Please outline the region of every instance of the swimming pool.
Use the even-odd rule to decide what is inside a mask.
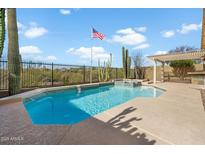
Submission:
[[[134,98],[139,97],[157,97],[163,93],[163,90],[154,87],[148,86],[128,87],[124,86],[110,85],[101,85],[101,86],[82,88],[81,89],[75,88],[69,89],[50,92],[45,92],[39,95],[32,97],[28,99],[24,100],[24,105],[27,112],[31,119],[33,124],[74,124],[84,120],[90,117],[113,107],[126,102]]]

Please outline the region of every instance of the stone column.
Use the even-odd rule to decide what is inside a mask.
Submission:
[[[205,61],[203,59],[203,71],[205,71]]]
[[[203,8],[202,22],[202,27],[201,40],[201,50],[205,50],[205,8]],[[204,63],[205,59],[204,57],[203,60],[203,71],[205,71],[205,61]]]
[[[203,7],[203,13],[202,24],[202,28],[201,41],[201,49],[204,50],[205,50],[205,10]]]
[[[162,62],[161,69],[161,81],[164,82],[164,62]]]

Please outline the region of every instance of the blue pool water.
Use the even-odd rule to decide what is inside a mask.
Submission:
[[[34,124],[74,124],[79,122],[99,113],[118,105],[127,102],[127,101],[137,97],[156,97],[162,94],[164,92],[161,90],[153,87],[147,86],[139,86],[134,88],[123,86],[106,85],[102,86],[88,88],[84,88],[79,91],[78,92],[77,88],[71,89],[52,92],[47,92],[28,99],[24,101],[24,105],[31,119]]]

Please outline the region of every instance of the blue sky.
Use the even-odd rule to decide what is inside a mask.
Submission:
[[[169,50],[181,45],[189,45],[199,48],[200,46],[202,9],[17,9],[17,16],[19,32],[19,43],[20,49],[23,59],[37,61],[44,61],[57,63],[74,64],[80,64],[90,65],[90,47],[93,46],[94,65],[97,65],[97,61],[100,57],[101,61],[105,60],[109,57],[109,53],[112,53],[113,57],[113,66],[121,67],[121,48],[124,46],[129,49],[130,56],[139,51],[145,56],[156,54],[161,54],[165,53]],[[97,39],[90,40],[91,26],[106,36],[106,39],[102,41]],[[6,42],[3,56],[6,57],[7,45],[7,40]]]

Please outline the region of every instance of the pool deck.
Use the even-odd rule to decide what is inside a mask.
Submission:
[[[198,85],[175,83],[157,83],[156,86],[167,91],[157,98],[137,98],[125,103],[105,111],[93,117],[74,125],[33,125],[26,112],[22,103],[22,99],[13,97],[9,100],[0,100],[0,144],[78,144],[144,144],[148,145],[157,144],[205,144],[205,113],[201,97],[200,90],[203,86]]]

